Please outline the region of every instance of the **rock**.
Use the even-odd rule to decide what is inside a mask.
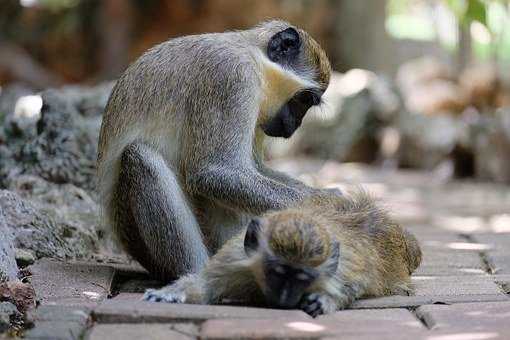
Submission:
[[[13,319],[21,316],[15,305],[9,302],[0,302],[0,333],[2,333],[6,331],[10,328],[11,324],[11,320],[13,320]]]
[[[32,89],[20,84],[14,84],[3,87],[0,92],[0,125],[6,115],[13,113],[15,108],[16,103],[20,97],[30,95],[31,95],[35,92]]]
[[[428,115],[432,115],[454,113],[460,113],[466,108],[469,103],[469,99],[464,92],[463,88],[451,81],[439,79],[428,82],[425,84],[420,84],[415,86],[407,92],[405,102],[406,108],[412,112]]]
[[[77,235],[87,244],[87,248],[94,249],[98,238],[97,231],[99,220],[99,207],[93,198],[92,194],[82,189],[71,184],[52,184],[36,176],[22,175],[11,181],[9,189],[19,194],[22,198],[30,201],[38,210],[43,212],[55,220],[55,222],[67,230],[65,234]]]
[[[432,169],[439,165],[444,160],[449,158],[457,145],[467,139],[466,135],[469,135],[469,127],[463,120],[448,116],[425,116],[425,115],[402,112],[397,122],[398,129],[400,133],[400,142],[398,151],[399,165],[404,167]]]
[[[12,233],[7,227],[3,213],[3,211],[0,206],[0,283],[3,282],[16,279],[17,275],[18,269],[16,265],[13,246]]]
[[[493,64],[482,64],[480,65],[472,66],[465,69],[459,76],[459,83],[469,98],[470,104],[480,109],[482,109],[490,106],[494,106],[499,86],[500,86],[500,81],[497,69]]]
[[[396,82],[400,90],[405,96],[417,86],[425,84],[439,79],[446,80],[452,80],[453,78],[450,68],[445,64],[435,58],[426,56],[425,57],[412,60],[402,65],[397,72]]]
[[[68,99],[81,115],[86,117],[101,116],[106,105],[115,82],[107,82],[91,87],[75,85],[67,86],[61,90],[63,95]]]
[[[7,229],[14,234],[14,247],[29,250],[33,252],[37,258],[45,257],[62,258],[77,258],[89,256],[94,252],[97,251],[94,236],[90,233],[78,229],[70,223],[63,223],[59,224],[50,216],[42,211],[38,210],[33,204],[21,198],[18,194],[5,190],[0,190],[0,209],[4,212]]]
[[[41,118],[42,99],[40,95],[29,95],[20,97],[16,103],[14,110],[11,114],[7,115],[5,125],[9,126],[11,134],[22,136],[34,136],[36,132],[36,122]]]
[[[108,83],[92,88],[71,86],[58,90],[47,90],[36,96],[24,97],[20,98],[17,104],[17,108],[6,117],[4,127],[0,133],[0,187],[8,187],[15,178],[22,174],[39,176],[50,182],[60,184],[68,183],[89,190],[95,190],[95,168],[99,130],[101,122],[101,114],[114,83]],[[36,104],[39,97],[43,100],[40,112],[37,111]]]
[[[17,263],[19,267],[23,268],[34,263],[35,262],[35,258],[34,254],[30,251],[22,249],[17,248],[16,250],[15,248],[15,255],[16,263]]]
[[[477,177],[487,180],[510,183],[510,108],[498,110],[493,117],[486,117],[477,125],[472,128],[477,130],[473,132],[474,137],[475,161],[475,170]]]
[[[403,97],[407,109],[412,112],[430,115],[449,113],[459,113],[463,111],[470,102],[463,88],[456,83],[448,66],[434,58],[428,57],[413,60],[406,63],[399,68],[396,78],[397,85]]]
[[[21,313],[24,313],[28,310],[34,308],[36,304],[35,297],[35,293],[34,288],[30,284],[22,282],[18,280],[15,280],[0,284],[0,301],[8,301],[14,304]]]

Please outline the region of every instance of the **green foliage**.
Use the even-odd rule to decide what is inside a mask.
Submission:
[[[437,28],[434,22],[425,15],[428,4],[430,13],[434,13],[438,4],[447,9],[455,16],[459,25],[472,34],[472,48],[478,58],[483,59],[495,58],[502,60],[510,60],[510,0],[438,0],[434,1],[418,0],[388,0],[388,16],[386,25],[389,33],[397,39],[405,38],[417,40],[433,40]],[[444,38],[441,42],[444,48],[452,47],[456,48],[457,44],[451,45]],[[422,15],[415,15],[418,8]]]
[[[78,5],[79,1],[80,0],[39,0],[39,4],[42,6],[54,11],[58,11],[74,7]]]
[[[473,21],[478,21],[487,27],[487,2],[480,0],[445,0],[445,4],[449,7],[459,20],[459,22],[463,25],[469,26]]]

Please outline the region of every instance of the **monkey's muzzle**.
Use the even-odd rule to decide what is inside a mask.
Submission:
[[[289,309],[296,308],[301,300],[305,290],[300,289],[292,284],[292,282],[288,281],[282,286],[277,289],[274,287],[268,291],[265,295],[267,301],[270,306],[283,309]]]
[[[306,113],[312,106],[320,104],[322,94],[319,94],[317,90],[305,90],[298,93],[287,102],[269,122],[265,123],[262,127],[265,134],[272,137],[279,137],[288,138],[292,136],[295,131],[299,128]]]

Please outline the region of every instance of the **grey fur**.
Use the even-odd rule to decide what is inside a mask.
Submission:
[[[259,214],[271,209],[280,209],[303,199],[315,190],[283,174],[270,170],[263,165],[261,145],[262,134],[259,125],[262,104],[267,102],[266,80],[264,75],[265,49],[271,36],[291,25],[281,21],[270,21],[246,31],[206,34],[172,39],[150,49],[129,67],[115,85],[106,107],[100,135],[98,161],[99,185],[106,221],[129,254],[136,259],[157,277],[168,280],[199,271],[204,265],[208,253],[213,254],[230,238],[238,232],[249,216]],[[283,76],[300,84],[317,84],[310,76],[316,59],[300,66],[302,74],[279,69]],[[281,95],[267,105],[269,116],[289,99]],[[301,62],[305,63],[310,51],[302,51]]]

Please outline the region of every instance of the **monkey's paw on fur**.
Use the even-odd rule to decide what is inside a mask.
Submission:
[[[156,302],[177,303],[186,303],[186,295],[184,291],[178,288],[170,287],[164,287],[160,289],[147,289],[142,298],[143,300],[151,302]]]
[[[311,316],[316,317],[323,314],[328,314],[336,310],[336,307],[333,299],[330,296],[314,293],[304,295],[301,301],[299,306],[301,310],[302,310]]]

